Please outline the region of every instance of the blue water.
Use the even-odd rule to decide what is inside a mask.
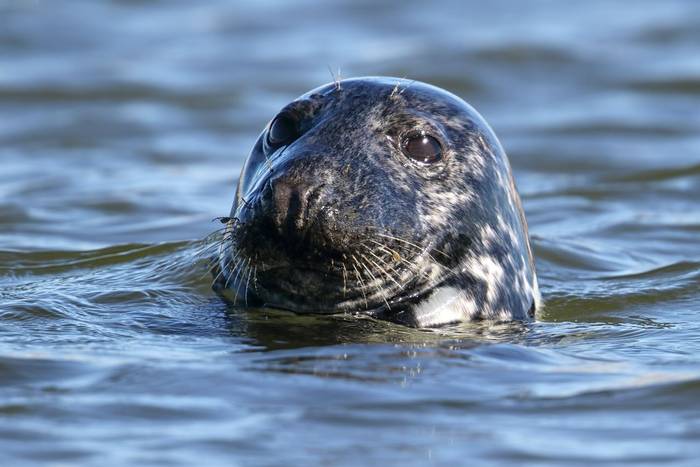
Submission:
[[[700,465],[700,3],[689,1],[372,2],[366,1],[298,2],[0,0],[0,464],[5,465],[587,465]],[[344,76],[389,75],[431,82],[464,97],[489,120],[510,157],[526,211],[546,308],[534,324],[470,324],[425,331],[348,316],[318,317],[229,309],[211,292],[205,254],[218,225],[210,220],[228,213],[243,160],[266,122],[295,96],[332,79],[328,67]]]

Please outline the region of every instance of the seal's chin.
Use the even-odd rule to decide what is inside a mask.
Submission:
[[[369,291],[367,283],[361,283],[340,271],[325,270],[310,265],[302,266],[282,266],[258,272],[255,283],[249,286],[248,294],[256,305],[261,307],[282,309],[299,313],[330,314],[349,312],[362,312],[371,313],[383,308],[386,302]]]

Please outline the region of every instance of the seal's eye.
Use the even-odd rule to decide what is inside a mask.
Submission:
[[[299,132],[297,119],[292,115],[283,113],[277,116],[270,125],[267,136],[268,145],[277,146],[290,143],[291,142],[298,137]]]
[[[442,157],[442,146],[436,138],[422,132],[420,133],[412,134],[405,138],[402,144],[402,152],[408,157],[416,161],[427,164],[433,163],[439,161]]]

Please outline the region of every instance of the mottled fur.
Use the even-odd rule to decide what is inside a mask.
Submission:
[[[524,215],[505,153],[490,127],[472,107],[448,92],[423,83],[391,78],[359,78],[328,84],[301,96],[282,110],[296,115],[301,123],[301,136],[289,145],[275,149],[267,147],[264,130],[243,168],[220,258],[221,272],[216,289],[231,289],[235,300],[248,303],[316,313],[360,312],[416,326],[429,326],[462,320],[482,319],[499,320],[526,319],[532,316],[540,300]],[[274,217],[288,215],[270,210],[270,192],[297,184],[313,184],[313,202],[296,218],[274,223]],[[425,131],[437,137],[443,145],[443,160],[426,166],[404,156],[400,146],[407,132]]]

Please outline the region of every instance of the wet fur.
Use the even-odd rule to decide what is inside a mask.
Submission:
[[[532,254],[529,244],[525,218],[506,155],[490,127],[476,111],[458,97],[424,83],[391,78],[360,78],[331,83],[301,96],[282,110],[301,116],[303,135],[288,146],[274,151],[266,147],[264,130],[244,166],[219,257],[219,269],[215,284],[217,290],[231,289],[234,301],[240,304],[273,305],[299,312],[361,312],[414,326],[432,326],[454,321],[484,319],[500,321],[531,318],[540,302]],[[276,283],[260,283],[261,274],[278,255],[278,247],[286,247],[284,233],[273,234],[255,219],[266,184],[282,176],[288,181],[307,180],[309,170],[319,186],[317,212],[306,213],[309,219],[322,217],[333,233],[326,235],[343,255],[325,258],[322,246],[310,253],[329,276],[294,274],[273,280],[291,290],[300,289],[293,299],[275,292]],[[444,144],[443,161],[432,165],[420,165],[403,156],[399,145],[406,132],[424,130],[439,136]],[[314,295],[319,277],[330,285]],[[312,224],[309,235],[313,240],[316,233]]]

